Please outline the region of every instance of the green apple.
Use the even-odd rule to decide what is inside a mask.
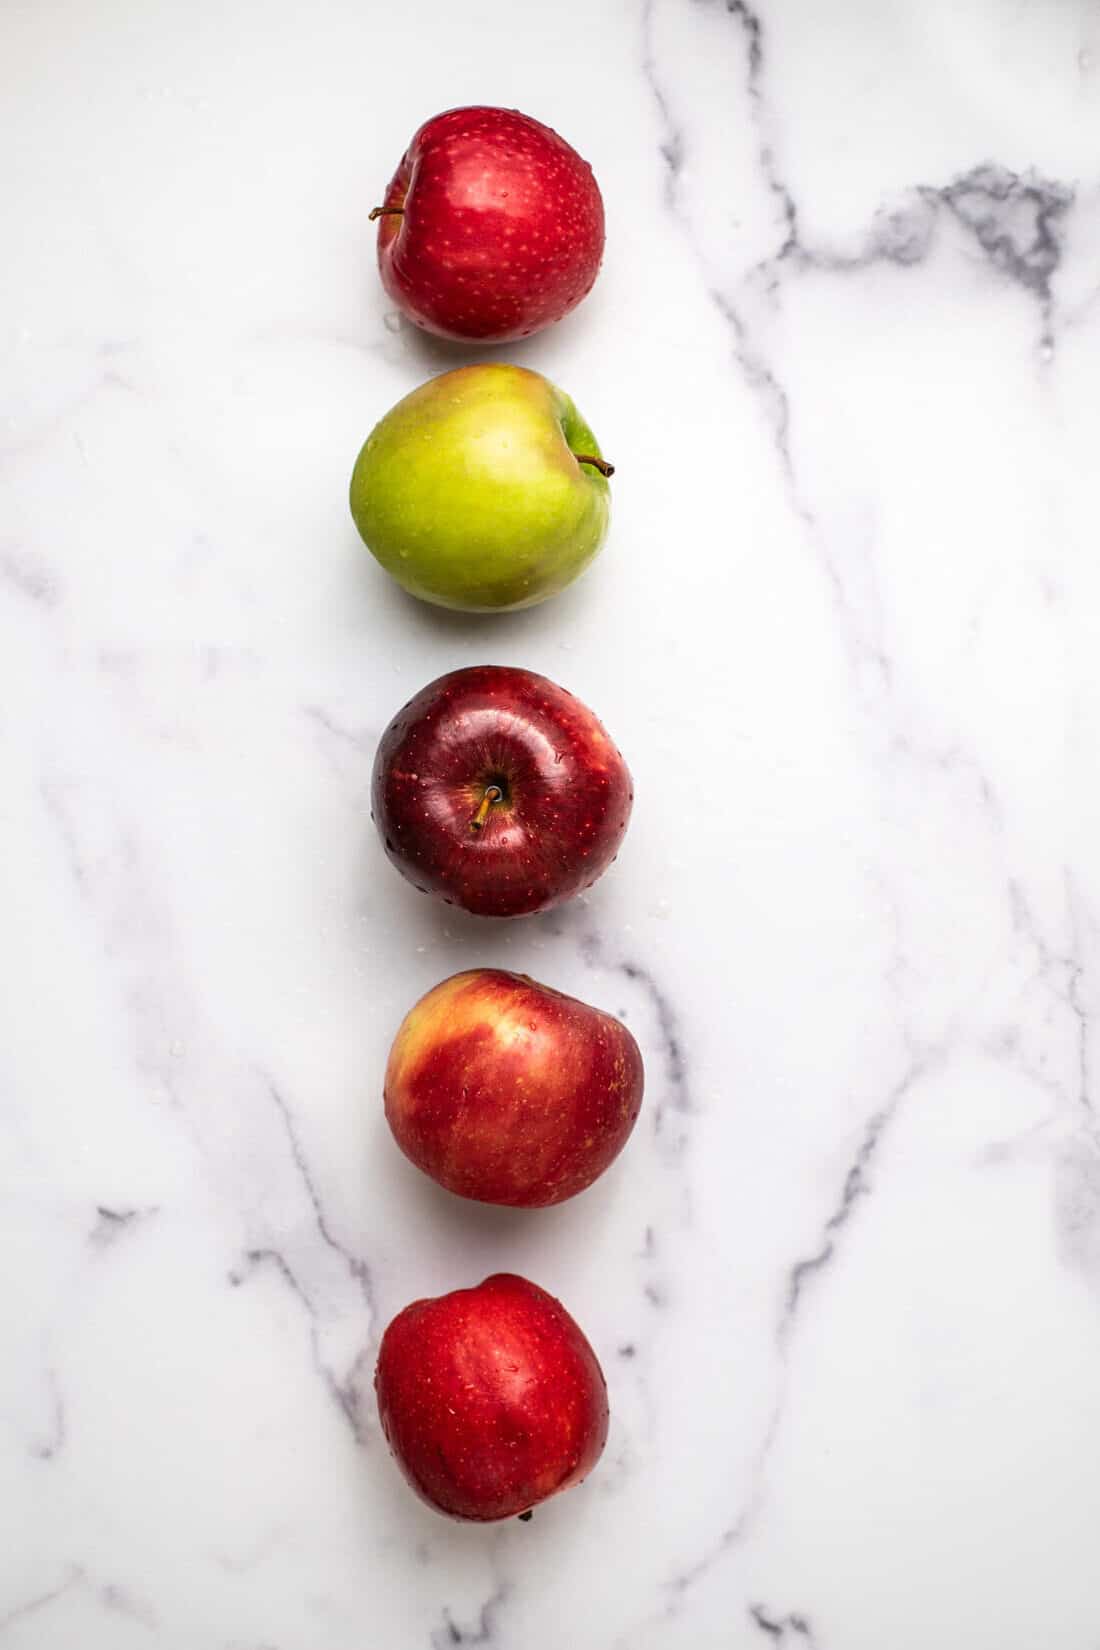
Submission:
[[[609,514],[608,464],[570,398],[542,375],[512,364],[488,363],[460,368],[429,380],[396,404],[374,429],[359,454],[351,480],[350,507],[360,535],[382,566],[412,595],[446,607],[469,611],[495,611],[532,606],[567,587],[595,556],[605,536]]]

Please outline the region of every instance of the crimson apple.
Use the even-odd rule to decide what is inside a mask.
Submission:
[[[615,858],[630,816],[633,792],[628,768],[597,717],[571,694],[542,676],[520,668],[484,665],[455,670],[424,687],[393,719],[382,736],[375,758],[372,782],[372,814],[390,860],[417,887],[476,914],[509,917],[546,910],[591,886]]]
[[[584,1478],[598,1461],[606,1441],[609,1420],[606,1385],[598,1360],[578,1325],[555,1298],[522,1277],[498,1273],[473,1288],[411,1303],[389,1323],[381,1343],[375,1377],[379,1416],[389,1446],[410,1485],[426,1503],[454,1518],[486,1522],[517,1515]]]
[[[533,1208],[559,1203],[590,1186],[618,1155],[633,1129],[641,1105],[644,1082],[643,1062],[635,1039],[619,1019],[522,975],[488,967],[460,973],[436,985],[407,1014],[392,1045],[386,1070],[384,1098],[386,1116],[397,1143],[410,1160],[449,1191],[484,1202]]]
[[[437,335],[454,339],[498,342],[525,337],[562,318],[588,293],[596,278],[605,242],[602,198],[590,167],[554,130],[515,110],[476,106],[453,109],[432,118],[416,132],[387,189],[383,204],[370,214],[379,219],[378,260],[385,291],[416,324]]]

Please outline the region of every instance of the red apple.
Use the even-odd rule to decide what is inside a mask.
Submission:
[[[374,1379],[383,1432],[409,1484],[429,1505],[459,1520],[490,1521],[517,1515],[587,1476],[603,1452],[608,1428],[607,1386],[594,1352],[576,1323],[555,1298],[521,1277],[497,1273],[478,1286],[410,1304],[386,1327]]]
[[[615,858],[629,819],[633,792],[628,768],[597,717],[572,695],[542,676],[517,668],[484,665],[457,670],[427,685],[397,714],[383,734],[375,757],[372,785],[373,817],[391,862],[416,886],[479,915],[509,917],[546,910],[591,886]]]
[[[387,293],[416,324],[435,334],[454,339],[498,342],[527,336],[562,318],[587,294],[596,279],[605,242],[602,198],[589,165],[554,131],[517,111],[482,106],[448,110],[428,121],[415,134],[374,216],[379,218],[378,260]]]
[[[644,1081],[642,1058],[634,1037],[617,1018],[526,977],[497,969],[478,969],[455,975],[433,988],[408,1012],[391,1047],[385,1079],[385,1112],[395,1139],[410,1160],[449,1191],[484,1202],[531,1208],[559,1203],[590,1186],[618,1155],[633,1129],[641,1104]]]

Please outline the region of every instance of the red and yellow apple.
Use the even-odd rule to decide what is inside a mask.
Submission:
[[[407,1013],[390,1050],[384,1088],[385,1113],[397,1144],[412,1162],[450,1192],[485,1203],[538,1208],[561,1202],[591,1186],[622,1150],[637,1120],[644,1089],[643,1061],[635,1039],[617,1018],[522,975],[486,967],[460,973],[436,985]]]
[[[382,1427],[392,1452],[411,1487],[430,1506],[454,1518],[484,1522],[516,1516],[583,1479],[597,1463],[605,1444],[609,1419],[606,1385],[597,1357],[575,1321],[555,1298],[522,1277],[497,1273],[476,1287],[409,1304],[386,1328],[379,1352],[374,1384]]]

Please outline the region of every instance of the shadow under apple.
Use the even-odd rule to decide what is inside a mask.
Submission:
[[[526,337],[498,343],[442,338],[419,327],[400,311],[390,309],[386,314],[385,325],[391,326],[390,316],[396,316],[398,335],[411,364],[427,376],[434,376],[461,366],[493,361],[514,363],[545,370],[535,362],[549,360],[553,354],[560,357],[580,342],[589,323],[584,312],[591,300],[591,296],[558,322]]]
[[[561,1271],[554,1263],[595,1246],[613,1216],[624,1187],[618,1159],[593,1185],[564,1202],[544,1208],[508,1207],[475,1201],[447,1191],[409,1161],[394,1141],[377,1095],[377,1119],[370,1138],[372,1170],[385,1174],[405,1205],[409,1231],[431,1236],[431,1251],[424,1273],[432,1278],[430,1294],[475,1284],[495,1271],[516,1271],[555,1293],[554,1275]],[[622,1156],[629,1157],[629,1141]]]

